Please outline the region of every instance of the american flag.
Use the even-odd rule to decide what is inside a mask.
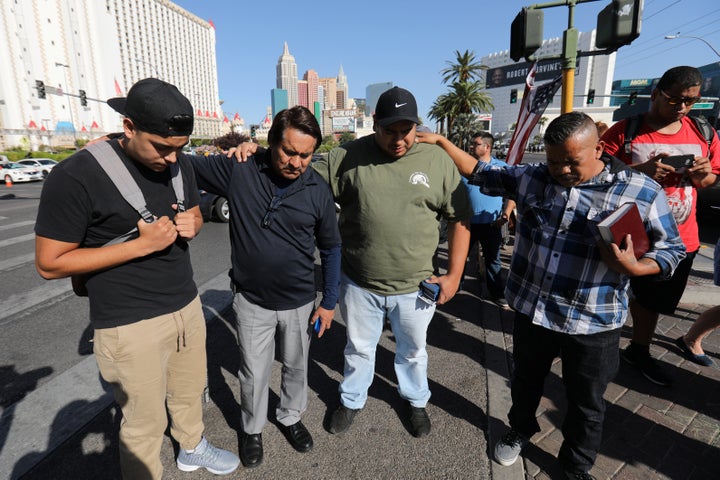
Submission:
[[[562,77],[561,75],[550,81],[545,83],[538,87],[534,84],[537,62],[534,62],[526,79],[526,83],[523,97],[515,129],[509,145],[507,157],[507,164],[512,165],[521,162],[527,144],[531,133],[553,97],[562,83]]]

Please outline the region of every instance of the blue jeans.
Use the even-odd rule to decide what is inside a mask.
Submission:
[[[562,425],[563,441],[558,458],[565,470],[572,472],[588,472],[593,465],[601,444],[605,405],[603,396],[608,385],[616,375],[619,364],[619,344],[621,329],[586,335],[572,335],[554,331],[532,324],[530,317],[516,313],[513,329],[513,348],[514,370],[511,385],[512,406],[508,415],[510,426],[516,431],[528,437],[541,430],[535,415],[543,393],[544,383],[555,357],[560,356],[562,361],[562,377],[568,405],[566,415]]]
[[[482,249],[482,253],[485,266],[486,284],[490,295],[494,298],[504,297],[505,283],[501,275],[501,271],[502,267],[500,255],[500,249],[502,245],[502,230],[492,224],[471,224],[471,235],[469,249],[471,250],[475,242],[479,242]]]
[[[427,329],[435,311],[435,306],[431,306],[419,299],[417,292],[395,295],[378,295],[360,287],[343,274],[341,280],[339,305],[341,313],[347,324],[347,342],[344,352],[345,359],[344,376],[339,388],[342,404],[349,409],[362,409],[366,402],[369,388],[374,378],[376,350],[383,329],[384,319],[388,317],[396,342],[396,350],[394,366],[398,382],[398,390],[401,397],[416,407],[425,407],[430,397],[427,376],[427,360],[426,341]]]

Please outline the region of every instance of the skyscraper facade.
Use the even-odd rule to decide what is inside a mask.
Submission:
[[[337,91],[336,95],[337,101],[337,109],[343,109],[348,108],[349,104],[349,94],[348,92],[349,88],[347,83],[347,79],[341,64],[337,78]]]
[[[283,89],[276,89],[271,89],[271,100],[272,118],[274,118],[277,114],[279,112],[290,107],[289,102],[289,96],[287,90]]]
[[[290,54],[287,42],[284,42],[284,48],[283,53],[279,58],[276,68],[276,88],[287,90],[287,96],[288,108],[298,104],[298,82],[297,67],[294,56]],[[278,111],[273,108],[273,115]]]
[[[298,80],[298,105],[305,106],[303,107],[309,108],[308,97],[308,82],[304,80]]]
[[[310,69],[305,72],[303,79],[307,82],[308,87],[308,105],[311,110],[313,110],[313,107],[319,99],[319,75],[314,69]]]
[[[329,78],[324,78],[319,78],[319,83],[323,88],[324,95],[321,100],[321,103],[323,103],[323,110],[332,110],[337,108],[337,79],[333,77]]]
[[[394,86],[392,82],[384,82],[380,83],[371,84],[366,87],[366,110],[365,112],[367,116],[371,116],[374,112],[375,107],[380,96],[384,92],[388,90]]]
[[[125,95],[133,83],[148,76],[157,77],[176,85],[202,115],[196,122],[194,135],[213,137],[221,132],[223,116],[219,103],[214,26],[167,0],[45,0],[41,2],[0,2],[0,63],[3,67],[0,95],[0,149],[26,144],[34,151],[44,145],[54,148],[72,144],[75,139],[94,138],[104,133],[122,130],[121,117],[104,102],[107,98]],[[39,98],[35,82],[41,82],[45,88],[45,98]],[[85,91],[88,105],[80,105],[79,93]]]

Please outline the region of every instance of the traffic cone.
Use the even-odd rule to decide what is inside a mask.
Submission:
[[[8,187],[12,187],[12,180],[10,176],[11,175],[6,175],[5,180],[5,186]]]

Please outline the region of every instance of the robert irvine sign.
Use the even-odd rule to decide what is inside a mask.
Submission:
[[[486,85],[487,89],[502,87],[511,85],[524,84],[526,78],[532,65],[532,62],[522,62],[504,66],[492,68],[488,70]],[[562,59],[551,59],[538,62],[535,79],[536,83],[540,81],[553,79],[562,73]],[[579,75],[580,63],[580,58],[578,58],[575,71],[575,75]]]

